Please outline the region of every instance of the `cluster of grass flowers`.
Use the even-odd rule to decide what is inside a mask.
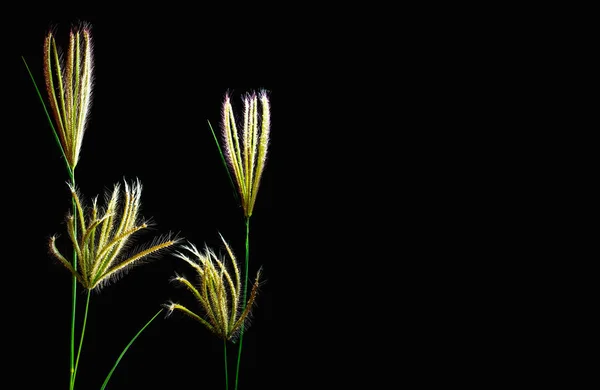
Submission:
[[[60,145],[66,161],[71,171],[74,171],[78,161],[92,99],[93,75],[93,60],[91,32],[89,26],[84,26],[80,29],[71,29],[66,64],[60,53],[53,32],[48,33],[44,42],[44,77],[50,105],[55,122]]]
[[[238,193],[245,221],[246,235],[245,239],[244,286],[240,286],[238,265],[231,249],[221,236],[234,269],[235,284],[225,267],[224,261],[217,258],[212,250],[206,248],[204,254],[199,253],[193,243],[186,247],[187,251],[194,255],[197,260],[193,261],[187,256],[179,252],[177,256],[192,265],[201,276],[199,289],[195,288],[187,279],[178,276],[174,279],[190,289],[204,310],[206,320],[183,306],[171,302],[167,307],[172,311],[179,310],[200,322],[224,340],[225,380],[228,389],[227,354],[227,341],[238,341],[238,346],[235,379],[235,389],[237,390],[240,382],[239,376],[243,346],[243,336],[251,308],[256,298],[261,271],[259,270],[249,298],[247,296],[249,274],[250,232],[250,222],[257,196],[262,175],[266,164],[271,122],[270,103],[267,92],[262,90],[248,93],[243,96],[243,120],[239,123],[235,115],[230,95],[226,94],[222,107],[221,136],[222,147],[209,122],[223,161],[232,185]],[[227,290],[231,296],[227,298]]]
[[[69,390],[74,389],[86,327],[91,291],[97,291],[143,260],[169,253],[189,264],[196,273],[195,283],[183,276],[176,275],[171,280],[187,288],[195,297],[199,307],[191,309],[173,301],[166,304],[144,325],[123,350],[100,388],[105,389],[114,371],[128,349],[142,332],[166,307],[168,315],[176,311],[181,312],[200,323],[224,342],[225,386],[229,390],[229,380],[227,370],[227,342],[239,343],[234,388],[238,389],[243,336],[257,298],[262,269],[258,270],[251,290],[248,296],[249,241],[250,222],[267,156],[270,128],[270,103],[266,91],[250,92],[243,97],[243,122],[238,126],[229,94],[225,95],[222,111],[221,136],[222,147],[214,132],[215,139],[232,185],[239,196],[246,227],[245,260],[242,269],[229,244],[220,236],[226,250],[226,256],[218,256],[213,249],[206,247],[201,253],[193,243],[181,245],[179,250],[175,250],[181,240],[170,233],[156,237],[144,246],[131,248],[132,238],[149,227],[149,222],[140,216],[142,185],[139,180],[114,184],[112,192],[105,193],[103,205],[96,196],[89,204],[76,184],[75,171],[79,160],[92,100],[94,67],[91,27],[84,23],[70,30],[68,47],[64,56],[57,44],[54,32],[48,32],[44,42],[44,59],[43,66],[47,100],[51,110],[46,109],[45,101],[24,59],[25,64],[42,103],[68,171],[72,210],[66,216],[67,237],[73,249],[70,255],[60,251],[56,234],[49,239],[49,252],[72,274],[72,293],[70,371]],[[76,354],[75,331],[78,285],[88,292]]]
[[[258,96],[256,92],[247,94],[243,99],[244,108],[243,113],[243,127],[239,131],[229,95],[225,96],[222,112],[222,135],[224,146],[224,151],[228,164],[229,169],[235,179],[237,189],[240,194],[244,216],[249,219],[252,215],[262,175],[266,162],[270,131],[270,103],[266,91],[262,90]],[[258,112],[259,100],[262,108],[260,117]]]
[[[240,197],[245,218],[246,232],[244,284],[242,299],[246,303],[249,266],[250,219],[252,215],[263,171],[266,163],[270,132],[270,103],[266,91],[262,90],[258,96],[255,92],[247,94],[244,98],[243,125],[240,132],[236,125],[236,120],[229,95],[226,95],[223,105],[222,122],[222,130],[225,154],[230,174],[235,180]],[[242,327],[240,332],[235,384],[235,389],[238,388],[240,367],[242,352],[244,328]],[[258,113],[259,100],[262,108],[260,117]]]
[[[256,279],[245,309],[242,310],[241,278],[237,261],[230,247],[223,237],[221,236],[233,270],[233,277],[228,270],[226,259],[218,257],[213,250],[207,247],[202,253],[192,244],[182,247],[189,253],[177,252],[175,255],[192,266],[198,277],[200,285],[196,286],[184,277],[176,275],[172,280],[181,284],[191,291],[202,309],[204,313],[198,314],[184,306],[176,303],[169,303],[167,306],[170,311],[179,310],[201,323],[214,334],[225,341],[235,341],[250,313],[251,308],[256,298],[260,277],[260,269],[257,274]]]
[[[130,184],[125,181],[123,195],[119,184],[115,185],[112,194],[105,196],[107,203],[103,208],[98,205],[97,197],[93,199],[91,207],[83,204],[82,196],[76,188],[75,172],[79,159],[92,101],[94,60],[91,29],[88,24],[71,28],[66,56],[56,42],[55,35],[52,31],[47,34],[44,43],[44,60],[43,65],[45,84],[50,111],[43,105],[59,148],[65,161],[69,178],[68,184],[72,198],[72,212],[67,214],[67,233],[73,248],[71,259],[59,251],[56,244],[57,236],[52,236],[49,242],[50,252],[73,276],[72,293],[70,366],[69,390],[75,389],[76,377],[86,328],[91,291],[98,289],[143,259],[160,254],[177,243],[178,239],[168,235],[155,238],[149,245],[130,252],[129,244],[131,237],[149,226],[140,216],[142,186],[139,179]],[[77,282],[88,292],[77,351],[75,356],[75,327],[77,311]],[[164,309],[160,308],[159,312],[138,332],[122,352],[113,368],[101,388],[105,388],[116,366],[132,343],[146,327]],[[25,63],[40,99],[44,104],[44,99],[25,61]]]
[[[102,210],[98,208],[96,197],[93,201],[86,220],[84,213],[84,208],[75,188],[70,187],[77,211],[77,216],[69,214],[67,218],[68,235],[77,255],[79,271],[62,255],[56,247],[56,236],[51,237],[50,242],[51,253],[69,270],[85,289],[92,290],[108,282],[118,274],[126,270],[148,256],[155,255],[176,243],[176,239],[171,239],[169,235],[156,238],[147,248],[134,251],[125,255],[124,249],[133,235],[148,227],[148,223],[139,220],[138,211],[140,206],[142,185],[139,180],[129,185],[124,181],[124,200],[122,198],[119,184],[115,185],[106,207]],[[75,234],[79,221],[80,235]]]

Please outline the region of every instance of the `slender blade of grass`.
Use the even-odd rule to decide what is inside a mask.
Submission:
[[[72,377],[71,386],[73,388],[75,387],[75,383],[76,375],[78,367],[81,351],[84,338],[87,321],[88,312],[91,293],[91,290],[88,290],[86,303],[84,315],[84,320],[79,343],[77,357],[74,370]]]
[[[133,343],[139,336],[152,322],[163,310],[162,307],[137,333],[128,344],[121,353],[111,370],[107,376],[101,388],[101,390],[105,389],[113,373],[121,360],[127,351]]]
[[[234,196],[236,202],[239,202],[238,194],[235,183],[234,182],[229,169],[228,168],[227,162],[224,156],[217,137],[215,132],[214,131],[210,122],[208,120],[208,124],[214,138],[222,160],[224,166],[231,184]]]
[[[56,142],[60,149],[66,165],[68,171],[69,177],[74,185],[74,173],[70,166],[66,155],[61,143],[57,132],[55,128],[51,117],[44,102],[44,100],[32,74],[30,70],[24,57],[22,57],[23,61],[32,81],[41,103],[43,107],[47,117],[49,123],[54,135]]]
[[[39,99],[42,105],[57,144],[63,157],[72,186],[75,187],[75,178],[74,171],[69,164],[68,160],[58,134],[54,125],[43,98],[32,73],[24,57],[22,57],[24,64],[31,79]],[[75,364],[74,351],[75,325],[77,294],[76,296],[77,284],[77,279],[73,275],[72,284],[72,315],[71,319],[70,350],[70,389],[74,389],[74,380],[76,372]],[[75,271],[77,271],[77,255],[74,248],[73,257],[73,266]],[[73,212],[74,216],[76,212],[76,205],[74,200],[72,200]],[[77,226],[75,220],[74,229],[74,236],[77,237]]]

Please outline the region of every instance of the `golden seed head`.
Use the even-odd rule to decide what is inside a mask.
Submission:
[[[203,311],[203,315],[197,314],[182,305],[174,305],[173,309],[179,310],[198,321],[219,337],[226,340],[235,341],[241,329],[246,326],[251,314],[251,310],[257,295],[260,278],[260,270],[257,274],[256,279],[245,306],[242,306],[243,300],[241,286],[241,277],[238,264],[227,242],[221,237],[230,260],[229,265],[225,258],[217,256],[208,246],[203,252],[198,251],[194,245],[190,244],[183,247],[188,253],[176,252],[175,256],[191,264],[198,275],[199,284],[195,285],[183,277],[177,275],[172,279],[183,285],[193,293]]]
[[[265,167],[270,134],[270,102],[266,91],[261,90],[258,94],[254,91],[245,95],[243,99],[243,118],[240,129],[232,106],[230,96],[226,94],[222,110],[222,135],[224,146],[224,154],[228,163],[229,169],[236,183],[237,189],[241,197],[245,217],[250,217],[252,214],[261,178]],[[258,109],[260,101],[261,110]]]
[[[120,185],[116,184],[111,195],[107,193],[106,198],[107,202],[103,209],[98,208],[97,202],[93,201],[91,207],[84,206],[81,201],[81,197],[76,189],[71,186],[71,190],[76,207],[77,215],[68,215],[67,220],[68,233],[76,253],[77,262],[73,263],[67,260],[55,246],[55,238],[51,237],[50,244],[51,252],[77,279],[84,287],[90,290],[104,285],[143,260],[158,255],[179,241],[169,235],[154,238],[152,242],[148,245],[128,251],[132,237],[142,230],[147,228],[148,224],[140,220],[139,211],[142,185],[137,179],[129,186],[125,181],[124,192],[120,192]]]
[[[51,31],[47,34],[44,43],[44,76],[51,110],[54,120],[55,129],[60,141],[61,147],[69,167],[73,171],[77,165],[82,144],[83,136],[87,125],[92,99],[92,93],[94,74],[94,66],[92,49],[93,44],[89,25],[85,24],[71,30],[69,36],[69,43],[65,59],[56,43],[55,36]]]

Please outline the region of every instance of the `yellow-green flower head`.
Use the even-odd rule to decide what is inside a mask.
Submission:
[[[83,25],[82,27],[71,29],[68,49],[66,55],[66,62],[57,45],[52,31],[47,34],[44,44],[44,74],[51,110],[64,154],[71,170],[75,170],[78,160],[92,99],[93,71],[92,39],[89,25]]]
[[[246,94],[243,99],[244,106],[242,127],[240,132],[232,107],[230,96],[226,94],[222,110],[222,134],[224,145],[224,153],[232,175],[235,179],[238,191],[241,197],[245,217],[251,217],[258,190],[260,181],[266,162],[270,130],[270,103],[266,91],[262,90],[258,94],[254,92]],[[259,101],[261,107],[259,116]]]
[[[165,306],[170,311],[179,310],[201,323],[218,337],[226,340],[235,341],[243,327],[247,326],[252,308],[257,295],[261,270],[258,271],[246,308],[242,310],[241,285],[239,267],[230,247],[221,236],[227,252],[231,260],[233,275],[227,270],[224,259],[219,258],[212,250],[206,247],[204,252],[199,252],[193,244],[182,246],[186,251],[190,253],[191,257],[184,253],[176,252],[175,256],[182,259],[192,266],[198,275],[199,286],[194,285],[184,277],[178,275],[171,280],[182,284],[191,291],[203,310],[204,315],[198,315],[184,306],[176,303],[170,303]]]
[[[57,250],[55,235],[50,240],[50,251],[77,279],[84,288],[91,290],[103,285],[145,258],[156,255],[178,242],[178,239],[173,239],[169,236],[156,238],[148,245],[130,250],[132,238],[138,232],[148,227],[148,222],[140,220],[139,213],[141,204],[140,200],[142,187],[140,182],[137,180],[129,185],[124,181],[124,196],[121,195],[120,185],[116,184],[111,196],[108,192],[105,196],[107,203],[105,208],[99,209],[96,197],[92,203],[92,207],[84,207],[76,190],[70,185],[71,192],[76,205],[77,215],[67,215],[68,234],[77,255],[78,270]],[[88,211],[87,219],[84,210]]]

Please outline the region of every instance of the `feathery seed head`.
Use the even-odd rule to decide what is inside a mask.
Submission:
[[[172,279],[186,287],[195,297],[203,311],[204,315],[198,315],[184,306],[177,304],[170,304],[171,310],[179,310],[201,323],[221,339],[235,341],[243,327],[247,324],[250,317],[251,309],[257,296],[261,271],[258,272],[245,309],[242,310],[241,281],[239,267],[231,249],[225,240],[221,237],[231,261],[231,267],[227,267],[225,259],[217,256],[214,251],[206,247],[204,252],[200,253],[192,243],[183,247],[192,254],[192,258],[178,251],[175,255],[192,265],[199,277],[199,284],[195,285],[185,278],[177,275]],[[233,276],[231,270],[227,268],[233,268]]]
[[[78,160],[92,99],[93,73],[93,63],[91,30],[89,25],[85,24],[80,27],[71,29],[66,59],[61,56],[52,31],[47,34],[44,43],[44,76],[51,109],[63,152],[71,171],[75,170]]]
[[[119,183],[115,185],[111,196],[106,197],[107,204],[103,209],[99,209],[96,201],[92,202],[92,207],[86,210],[76,189],[70,186],[73,198],[75,202],[77,215],[67,215],[67,225],[69,236],[77,255],[77,267],[73,266],[57,249],[55,235],[50,240],[50,251],[77,279],[84,288],[91,290],[105,284],[144,259],[160,254],[180,240],[169,235],[155,238],[150,244],[143,247],[139,247],[132,251],[127,251],[131,245],[132,237],[147,227],[147,223],[141,220],[138,214],[141,203],[140,200],[142,187],[140,181],[138,180],[129,185],[125,182],[123,195],[121,195]]]
[[[222,136],[224,144],[224,154],[242,200],[242,205],[245,217],[250,217],[252,214],[261,178],[266,162],[270,131],[270,104],[266,90],[261,90],[258,94],[254,92],[248,93],[243,97],[243,122],[239,125],[234,114],[229,94],[225,95],[222,111]],[[259,115],[259,100],[261,107]]]

